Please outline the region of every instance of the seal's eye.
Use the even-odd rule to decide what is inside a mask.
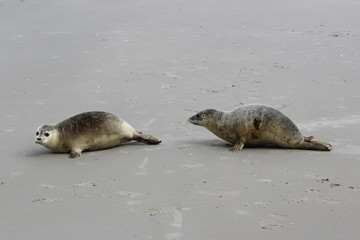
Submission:
[[[36,136],[40,135],[39,134],[38,130],[36,133]]]
[[[207,116],[204,114],[202,114],[202,118],[205,118]]]
[[[44,135],[45,137],[49,137],[51,135],[49,133],[45,133]]]

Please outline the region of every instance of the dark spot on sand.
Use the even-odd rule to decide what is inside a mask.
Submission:
[[[260,127],[261,120],[260,120],[256,118],[255,118],[253,122],[253,124],[256,130],[259,130],[259,125]]]
[[[336,183],[332,183],[331,182],[330,187],[334,188],[335,187],[341,186],[341,184]]]

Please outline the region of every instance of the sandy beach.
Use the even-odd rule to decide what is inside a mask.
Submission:
[[[90,1],[0,0],[1,135],[0,156],[0,239],[40,239],[132,239],[177,240],[292,239],[356,240],[360,234],[360,106],[360,2],[348,0],[302,0],[286,1],[278,0],[170,1],[152,0]],[[327,152],[281,149],[273,147],[245,148],[240,152],[230,152],[228,144],[205,129],[188,123],[187,119],[198,111],[208,108],[228,110],[250,103],[266,104],[281,110],[295,122],[303,134],[332,144],[335,150]],[[39,125],[56,123],[76,114],[93,110],[108,111],[123,118],[138,130],[159,137],[163,142],[155,146],[132,142],[107,150],[82,153],[81,158],[69,159],[66,154],[54,153],[34,143],[36,129]]]

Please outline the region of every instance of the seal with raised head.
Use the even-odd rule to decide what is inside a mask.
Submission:
[[[226,112],[210,109],[204,110],[189,118],[189,122],[195,125],[203,126],[220,138],[235,145],[229,150],[234,151],[242,150],[244,146],[256,146],[269,144],[279,146],[285,148],[313,150],[328,151],[333,149],[329,143],[317,141],[313,141],[314,136],[308,137],[303,136],[297,127],[288,117],[278,110],[265,105],[244,105],[232,111]]]
[[[143,134],[135,129],[124,120],[110,113],[96,111],[94,112],[87,112],[76,115],[54,125],[45,125],[41,126],[37,129],[35,142],[42,145],[47,148],[56,152],[70,153],[69,157],[72,158],[79,157],[82,151],[91,150],[89,151],[111,148],[123,143],[133,140],[148,144],[159,144],[161,141],[155,137]]]

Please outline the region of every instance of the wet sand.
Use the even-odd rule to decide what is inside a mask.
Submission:
[[[359,235],[360,163],[360,99],[359,95],[360,51],[360,4],[355,1],[214,1],[81,1],[14,1],[0,1],[0,35],[1,102],[0,239],[193,239],[357,239]],[[266,148],[246,148],[240,152],[228,152],[229,146],[205,129],[187,123],[188,117],[205,108],[228,110],[247,103],[264,103],[281,110],[291,118],[306,136],[314,135],[317,140],[329,142],[335,147],[332,152],[323,152]],[[90,110],[108,111],[122,117],[138,130],[157,136],[163,141],[160,145],[150,146],[133,142],[108,150],[83,153],[81,158],[69,159],[66,154],[56,154],[34,143],[36,127],[45,123],[56,123],[75,114]]]

